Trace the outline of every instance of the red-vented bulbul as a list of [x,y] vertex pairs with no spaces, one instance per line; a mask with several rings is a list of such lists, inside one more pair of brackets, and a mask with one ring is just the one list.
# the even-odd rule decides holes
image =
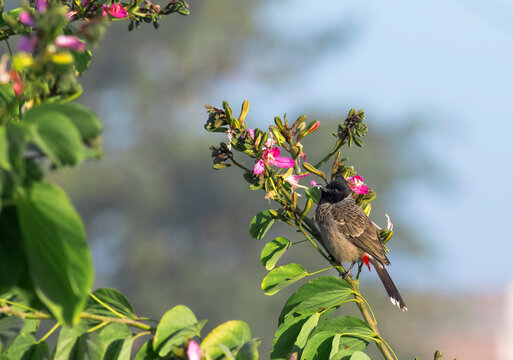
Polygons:
[[390,263],[387,257],[385,248],[372,222],[356,203],[353,197],[353,192],[345,180],[340,176],[325,186],[320,186],[321,196],[316,212],[316,220],[320,228],[325,247],[332,257],[339,263],[348,262],[352,264],[346,273],[346,277],[356,262],[361,262],[365,256],[374,267],[385,288],[392,303],[404,311],[407,310],[405,303],[385,268]]

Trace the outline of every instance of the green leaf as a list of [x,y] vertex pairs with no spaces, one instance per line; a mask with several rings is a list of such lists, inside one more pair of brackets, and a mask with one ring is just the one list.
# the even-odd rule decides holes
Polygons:
[[91,327],[91,322],[81,321],[80,323],[72,327],[63,327],[60,332],[55,351],[54,360],[94,360],[101,359],[104,351],[102,340],[98,332],[87,332]]
[[267,243],[264,247],[261,253],[261,262],[264,267],[268,270],[272,270],[279,259],[286,251],[292,244],[289,240],[283,237],[277,237],[272,241]]
[[2,213],[0,213],[0,293],[6,292],[12,287],[18,284],[18,282],[25,271],[26,261],[24,256],[21,236],[15,207],[10,206],[3,209]]
[[350,359],[351,360],[371,360],[369,356],[368,356],[364,353],[360,351],[354,352]]
[[54,356],[55,360],[66,360],[70,358],[72,353],[73,348],[77,339],[87,331],[89,327],[87,322],[81,321],[78,324],[72,327],[62,327],[59,334],[55,350],[55,354]]
[[100,359],[108,360],[112,359],[121,360],[129,360],[130,358],[133,339],[130,329],[127,325],[119,323],[111,323],[103,328],[100,333],[100,336],[104,345],[104,351]]
[[79,131],[70,117],[60,110],[58,105],[54,104],[47,104],[45,105],[37,106],[28,111],[25,115],[22,122],[27,129],[30,139],[57,165],[74,165],[80,162],[84,157],[82,138]]
[[358,318],[351,316],[344,316],[331,319],[319,325],[318,329],[315,331],[337,331],[344,328],[361,328],[359,332],[367,336],[374,337],[374,332],[366,322]]
[[24,325],[24,320],[18,317],[14,316],[8,316],[0,319],[0,349],[8,347],[13,340],[17,337],[21,330]]
[[22,358],[20,359],[23,360],[46,360],[51,358],[49,349],[47,343],[43,341],[44,342],[39,342],[35,343],[29,347],[29,349],[24,353]]
[[253,217],[250,223],[249,230],[251,237],[252,237],[258,240],[262,239],[265,235],[275,220],[275,218],[272,214],[270,210],[264,210]]
[[160,358],[157,353],[156,354],[153,350],[152,345],[153,340],[149,339],[140,348],[135,356],[134,360],[156,360],[160,359]]
[[309,337],[313,330],[317,325],[320,317],[320,313],[314,313],[303,325],[295,343],[298,347],[302,349],[305,345]]
[[88,68],[91,61],[92,56],[90,50],[85,50],[87,51],[71,51],[75,61],[75,67],[79,74],[79,76],[82,76],[83,72]]
[[64,191],[58,186],[43,182],[34,184],[25,191],[19,191],[17,206],[19,221],[25,249],[29,272],[37,295],[59,321],[69,325],[76,323],[79,315],[86,303],[93,281],[93,267],[91,255],[85,239],[85,232],[83,224]]
[[1,355],[2,354],[7,356],[7,359],[21,359],[26,352],[35,344],[37,343],[36,339],[32,333],[24,333],[20,333],[6,350],[3,346]]
[[[88,299],[85,309],[89,313],[105,316],[115,316],[116,314],[120,314],[131,319],[135,319],[136,316],[130,303],[119,291],[111,288],[101,288],[94,291],[92,294],[104,304],[102,304],[90,296]],[[115,313],[108,309],[105,305],[115,311]]]
[[329,359],[329,355],[331,352],[332,340],[336,333],[332,331],[324,331],[316,334],[311,337],[308,341],[301,356],[301,360],[322,360]]
[[332,307],[338,306],[348,298],[353,292],[349,285],[345,280],[332,276],[323,276],[310,281],[299,288],[287,301],[279,317],[279,322],[282,323],[285,317],[296,312],[302,314],[312,314],[320,310]]
[[329,357],[330,360],[338,353],[338,351],[340,344],[340,340],[341,336],[342,335],[338,334],[333,337],[332,342],[331,349]]
[[9,159],[11,166],[19,172],[10,171],[11,176],[18,175],[18,173],[24,171],[25,161],[23,157],[26,149],[27,145],[25,137],[25,133],[22,127],[16,123],[11,123],[7,128],[7,134],[9,153]]
[[158,325],[153,341],[153,348],[158,349],[163,343],[169,337],[178,331],[186,327],[193,325],[197,323],[197,319],[193,312],[187,307],[183,305],[177,305],[171,309],[166,312],[161,319]]
[[273,341],[273,348],[271,354],[271,359],[286,358],[295,351],[299,351],[300,350],[295,343],[298,336],[303,326],[310,316],[304,315],[302,316],[294,317],[290,317],[286,318],[284,322],[280,324],[275,334],[275,337]]
[[[330,331],[336,332],[340,337],[338,350],[344,350],[344,356],[350,355],[356,351],[363,350],[375,336],[374,332],[367,323],[360,319],[350,316],[344,316],[331,319],[324,323],[319,325],[314,331],[314,335],[321,332]],[[341,356],[339,352],[337,352],[337,356]]]
[[223,352],[219,345],[223,344],[231,350],[240,346],[251,340],[251,332],[249,327],[244,321],[233,320],[224,323],[212,330],[204,339],[200,346],[204,356],[213,360],[220,358],[223,354]]
[[96,114],[84,105],[73,103],[68,103],[64,104],[51,104],[45,105],[45,108],[49,110],[53,110],[61,113],[65,115],[71,120],[78,130],[83,140],[88,140],[100,136],[103,130],[103,126]]
[[9,161],[8,144],[7,138],[6,129],[4,126],[0,126],[0,168],[1,168],[8,171],[12,168]]
[[87,332],[78,337],[73,347],[72,351],[70,355],[69,360],[96,360],[100,359],[103,352],[103,345],[100,336],[96,333]]
[[263,280],[261,286],[264,291],[265,295],[272,295],[295,282],[308,275],[307,271],[299,264],[292,263],[282,266],[271,271]]
[[311,198],[317,205],[319,203],[321,195],[321,192],[319,188],[315,187],[309,189],[305,189],[305,194],[307,198]]
[[188,344],[189,340],[197,336],[199,337],[202,328],[206,324],[207,320],[203,320],[194,324],[179,330],[166,339],[162,346],[160,348],[158,352],[160,356],[164,356],[168,355],[172,351],[174,351],[176,347],[185,346]]
[[257,339],[253,339],[253,340],[246,342],[238,351],[235,359],[238,360],[258,360],[259,356],[258,355],[258,346],[260,345],[261,341],[262,340]]

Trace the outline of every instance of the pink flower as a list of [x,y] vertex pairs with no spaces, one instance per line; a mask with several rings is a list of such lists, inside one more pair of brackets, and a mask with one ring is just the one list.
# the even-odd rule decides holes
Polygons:
[[19,14],[18,21],[25,26],[33,27],[35,26],[35,22],[30,13],[26,11],[24,11]]
[[105,4],[102,5],[102,12],[103,16],[107,16],[107,13],[116,18],[123,18],[127,17],[128,13],[127,13],[126,9],[124,9],[121,3],[117,3],[119,4],[113,4],[109,6]]
[[276,165],[281,168],[289,168],[294,167],[295,163],[293,159],[285,157],[280,157],[280,151],[279,147],[273,147],[275,148],[266,149],[262,157],[254,166],[254,173],[257,175],[261,174],[265,168],[265,164],[272,166]]
[[85,44],[76,37],[75,36],[67,35],[59,35],[55,40],[55,45],[65,48],[78,51],[84,51],[86,48]]
[[362,195],[360,194],[365,194],[369,192],[369,190],[367,186],[363,183],[363,179],[360,175],[356,175],[352,177],[347,177],[346,179],[348,182],[349,187],[356,193]]
[[187,353],[188,359],[191,360],[200,360],[201,358],[201,351],[199,346],[194,340],[190,340],[188,344]]
[[305,188],[307,187],[298,184],[298,180],[304,177],[311,175],[312,174],[306,174],[302,175],[290,175],[287,177],[283,180],[287,182],[294,188],[302,187]]
[[310,182],[313,187],[319,187],[320,185],[313,179],[314,180],[310,180],[312,181]]

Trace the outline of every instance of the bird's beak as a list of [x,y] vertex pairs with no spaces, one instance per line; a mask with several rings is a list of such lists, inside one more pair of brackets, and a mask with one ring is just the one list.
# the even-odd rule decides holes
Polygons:
[[318,184],[317,187],[318,188],[322,191],[327,192],[327,188],[325,186],[321,185]]

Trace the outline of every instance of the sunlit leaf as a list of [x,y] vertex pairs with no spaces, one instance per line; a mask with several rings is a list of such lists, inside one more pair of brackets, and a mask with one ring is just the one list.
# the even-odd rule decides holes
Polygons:
[[282,266],[271,271],[263,280],[261,286],[264,291],[265,295],[272,295],[295,282],[308,275],[307,271],[299,264],[292,263]]
[[343,302],[352,294],[352,290],[346,281],[332,276],[323,276],[308,282],[300,287],[287,301],[280,315],[279,321],[282,322],[284,318],[290,314],[298,313],[303,314],[311,314],[324,309],[340,305]]
[[251,236],[256,239],[259,240],[263,238],[275,220],[275,217],[271,214],[270,210],[265,210],[254,216],[250,223],[249,230]]
[[261,253],[261,262],[267,270],[272,270],[279,259],[286,251],[292,244],[291,241],[283,237],[277,237],[272,241],[267,243],[264,247]]
[[231,350],[240,346],[251,340],[251,332],[249,327],[244,321],[233,320],[224,323],[215,328],[208,334],[200,345],[202,352],[207,358],[211,358],[213,360],[217,359],[223,356],[223,352],[219,345],[219,344],[223,344]]

